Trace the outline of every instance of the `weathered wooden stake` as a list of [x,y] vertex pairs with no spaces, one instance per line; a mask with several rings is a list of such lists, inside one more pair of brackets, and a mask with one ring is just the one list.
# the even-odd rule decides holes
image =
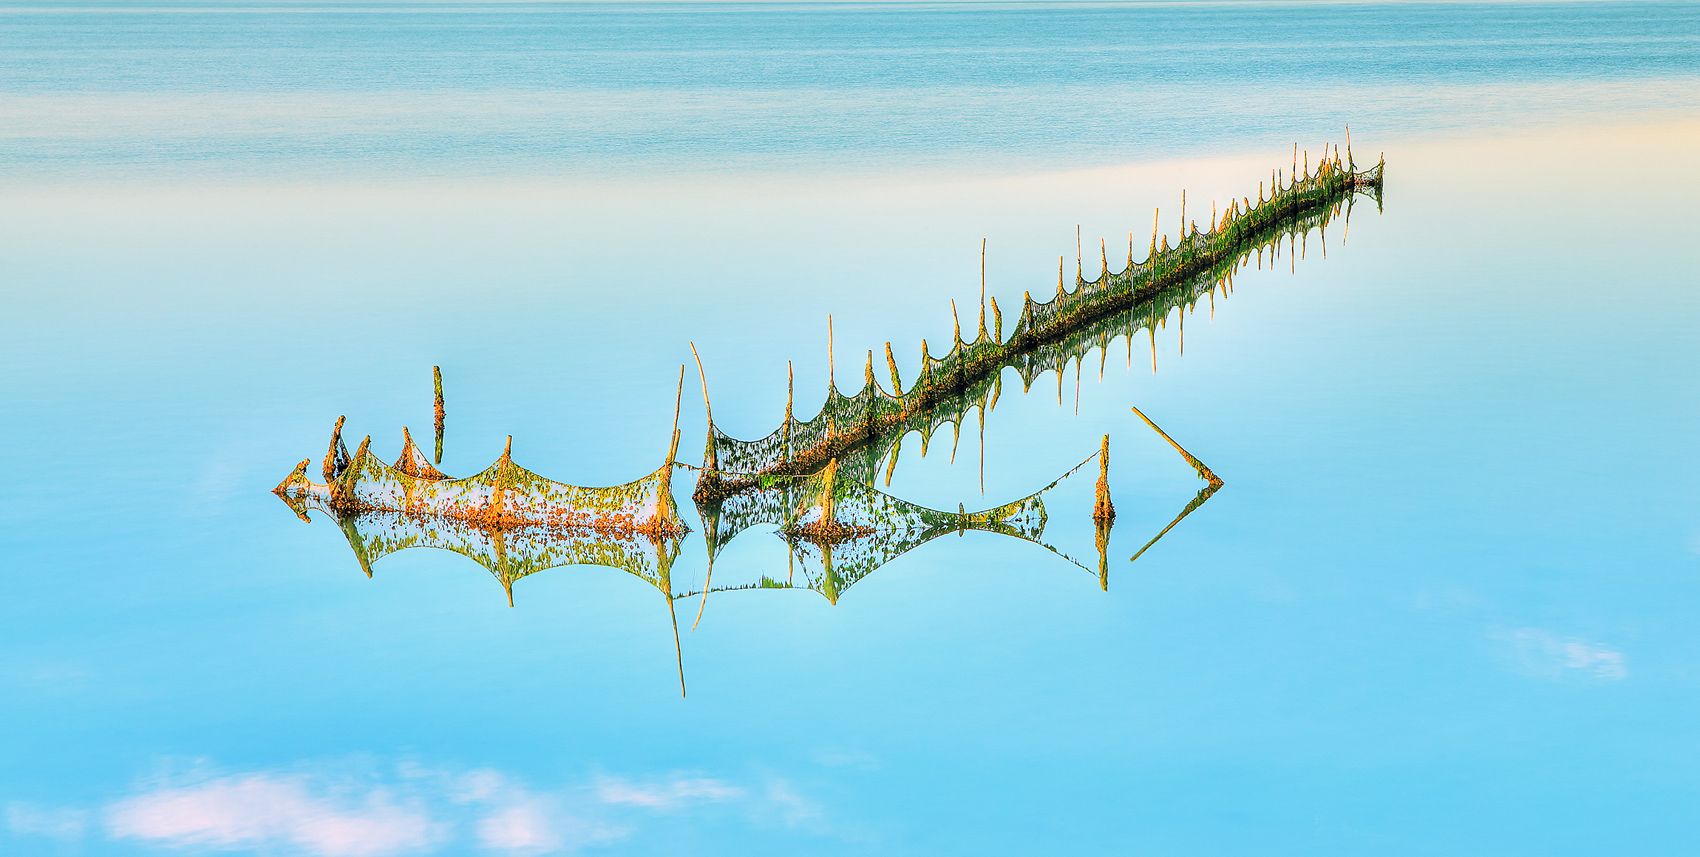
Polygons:
[[445,410],[440,367],[433,365],[434,392],[435,464],[441,465],[445,423]]

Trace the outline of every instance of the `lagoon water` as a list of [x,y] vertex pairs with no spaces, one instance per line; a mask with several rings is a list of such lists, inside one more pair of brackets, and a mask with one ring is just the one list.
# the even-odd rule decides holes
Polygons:
[[[0,789],[0,854],[532,855],[537,854],[1688,854],[1699,839],[1700,456],[1694,452],[1700,286],[1689,251],[1700,174],[1700,8],[1680,3],[645,4],[165,3],[142,7],[32,2],[0,6]],[[802,417],[891,343],[904,378],[978,312],[982,238],[987,292],[1007,308],[1050,293],[1079,236],[1086,278],[1162,231],[1242,196],[1347,133],[1360,166],[1387,156],[1384,208],[1360,197],[1346,226],[1238,272],[1231,292],[1022,390],[1012,373],[985,423],[907,446],[886,491],[934,509],[985,508],[1033,493],[1112,439],[1109,583],[1037,545],[977,531],[924,544],[829,601],[809,590],[723,592],[680,600],[677,653],[666,599],[642,580],[606,566],[559,567],[518,581],[514,608],[480,565],[442,550],[397,552],[365,574],[333,521],[302,523],[269,491],[301,458],[320,456],[336,416],[386,460],[431,432],[431,366],[442,366],[447,414],[443,470],[471,475],[503,452],[545,477],[587,486],[634,480],[664,462],[683,364],[682,461],[696,464],[707,425],[691,345],[701,354],[716,426],[751,439],[779,425],[790,363]],[[1093,556],[1090,482],[1047,499],[1047,538],[1070,556]],[[714,561],[716,577],[785,576],[787,547],[769,531],[742,534]],[[1197,492],[1198,478],[1129,408],[1139,407],[1227,484],[1131,563]],[[683,471],[677,493],[693,529],[674,572],[680,591],[706,584],[706,555]]]

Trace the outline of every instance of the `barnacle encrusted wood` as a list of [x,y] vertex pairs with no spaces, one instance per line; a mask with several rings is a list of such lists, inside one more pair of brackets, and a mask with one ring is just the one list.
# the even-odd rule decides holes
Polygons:
[[672,456],[659,469],[635,481],[606,488],[579,487],[551,481],[513,463],[510,443],[496,463],[479,474],[458,480],[432,468],[405,429],[403,449],[395,465],[387,465],[370,452],[370,437],[364,439],[355,454],[349,456],[341,437],[342,418],[338,418],[323,468],[328,481],[316,484],[305,475],[311,460],[301,462],[274,490],[304,521],[310,509],[318,509],[338,521],[368,576],[377,558],[410,547],[438,547],[466,555],[485,565],[507,590],[511,604],[513,581],[540,570],[570,564],[596,564],[622,568],[670,592],[665,573],[689,529],[680,519],[671,490]]
[[[1031,495],[986,510],[934,510],[888,494],[864,482],[842,476],[835,461],[813,475],[773,478],[765,489],[736,495],[717,505],[704,518],[711,571],[702,593],[763,588],[808,588],[835,602],[849,587],[897,557],[943,535],[974,531],[1000,534],[1036,544],[1084,569],[1086,564],[1045,539],[1047,495],[1095,461],[1100,462],[1099,475],[1102,479],[1107,455],[1107,440],[1099,451]],[[789,573],[783,582],[761,573],[755,578],[712,586],[712,563],[721,548],[741,531],[764,524],[773,526],[790,547],[791,560],[803,569],[801,585]]]
[[633,533],[672,537],[689,532],[679,517],[670,487],[673,464],[671,459],[650,474],[632,482],[607,488],[583,487],[551,481],[512,462],[511,438],[499,459],[481,474],[453,480],[430,466],[404,429],[404,449],[396,465],[386,464],[370,451],[370,437],[365,438],[352,456],[347,455],[338,418],[324,466],[327,482],[314,484],[305,474],[310,461],[304,461],[273,491],[291,503],[313,500],[318,507],[340,513],[389,512],[454,520],[484,528],[536,527],[550,529],[576,528],[606,533]]
[[[1195,224],[1175,248],[1154,234],[1147,260],[1112,274],[1106,261],[1099,278],[1087,282],[1079,269],[1072,292],[1059,276],[1057,295],[1045,303],[1026,297],[1021,315],[1007,337],[996,300],[982,304],[977,336],[969,343],[957,332],[950,353],[935,359],[922,341],[922,370],[905,390],[888,342],[885,348],[892,393],[877,382],[870,351],[860,391],[845,397],[832,383],[820,413],[810,421],[795,418],[789,395],[782,426],[759,441],[738,440],[720,432],[709,409],[705,461],[693,496],[704,524],[710,576],[717,553],[739,532],[762,523],[776,527],[813,588],[832,599],[887,561],[943,533],[982,530],[1034,542],[1069,558],[1041,539],[1046,519],[1043,497],[1057,482],[1027,498],[980,512],[930,510],[885,494],[874,487],[882,463],[888,483],[905,435],[917,430],[924,453],[933,434],[949,422],[958,435],[970,409],[979,408],[981,423],[1001,392],[1001,370],[1014,367],[1027,389],[1047,370],[1058,373],[1059,397],[1065,368],[1122,336],[1130,341],[1141,329],[1153,335],[1172,312],[1231,288],[1234,271],[1269,249],[1271,261],[1285,241],[1296,251],[1311,229],[1322,229],[1363,191],[1380,201],[1384,162],[1361,172],[1338,152],[1284,187],[1277,174],[1270,198],[1233,204],[1202,233]],[[672,600],[690,593],[673,592],[670,569],[688,527],[681,521],[671,493],[678,441],[678,403],[666,463],[637,481],[606,488],[588,488],[551,481],[513,463],[509,444],[495,464],[476,475],[456,480],[439,471],[444,413],[440,370],[433,366],[435,455],[428,459],[404,428],[402,451],[392,466],[372,455],[369,436],[350,455],[338,417],[322,464],[323,484],[311,481],[303,460],[274,491],[303,519],[315,508],[337,519],[367,574],[377,557],[409,547],[438,547],[462,553],[485,565],[510,593],[518,577],[560,565],[593,564],[618,567],[643,578]],[[1108,586],[1107,542],[1116,514],[1108,491],[1108,436],[1095,457],[1099,465],[1092,512],[1101,585]],[[1168,526],[1140,550],[1141,554],[1218,490],[1223,481],[1136,409],[1207,483]],[[789,574],[784,585],[769,578],[715,587],[706,579],[700,591],[793,585]]]
[[811,474],[833,462],[850,477],[872,484],[882,460],[893,466],[903,437],[913,430],[922,435],[923,450],[934,432],[948,422],[959,430],[971,408],[987,409],[1001,391],[1001,370],[1014,367],[1027,387],[1044,371],[1062,371],[1094,346],[1145,328],[1153,333],[1174,308],[1187,309],[1219,286],[1230,285],[1233,273],[1253,256],[1326,226],[1360,191],[1374,194],[1378,203],[1385,161],[1361,172],[1337,150],[1292,182],[1277,173],[1268,199],[1235,201],[1202,233],[1195,223],[1173,248],[1154,234],[1146,261],[1134,263],[1131,248],[1124,271],[1105,269],[1096,280],[1087,281],[1078,269],[1073,291],[1066,289],[1059,271],[1057,295],[1043,303],[1027,295],[1020,315],[1007,337],[995,298],[991,303],[992,325],[988,330],[983,307],[976,339],[965,342],[958,331],[952,349],[942,357],[932,356],[923,340],[920,374],[905,390],[888,342],[885,356],[891,378],[890,393],[875,378],[873,353],[869,351],[862,388],[848,397],[831,384],[820,413],[809,421],[795,418],[790,401],[781,426],[763,439],[740,440],[721,431],[710,416],[703,468],[692,497],[701,505],[765,487],[767,477]]

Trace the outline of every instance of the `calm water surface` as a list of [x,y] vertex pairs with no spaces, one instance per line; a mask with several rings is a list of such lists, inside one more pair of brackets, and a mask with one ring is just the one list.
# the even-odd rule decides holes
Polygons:
[[[166,5],[135,10],[55,3],[0,6],[0,466],[0,853],[25,855],[231,852],[345,857],[427,854],[1687,854],[1699,838],[1700,688],[1700,458],[1693,451],[1700,286],[1687,251],[1700,183],[1700,16],[1686,3],[1466,5]],[[986,289],[1012,317],[1024,291],[1047,297],[1079,234],[1086,277],[1147,245],[1153,208],[1166,234],[1224,204],[1346,135],[1360,163],[1388,156],[1385,210],[1360,199],[1348,221],[1235,275],[1233,292],[1022,390],[1013,372],[985,422],[906,445],[887,492],[937,510],[988,508],[1038,491],[1112,438],[1109,583],[1040,546],[981,531],[937,539],[881,567],[831,602],[810,590],[726,592],[678,601],[681,647],[657,589],[614,568],[577,564],[520,579],[514,605],[476,562],[446,551],[402,551],[364,573],[333,521],[300,522],[269,490],[303,457],[320,457],[334,420],[393,460],[405,426],[429,447],[432,365],[442,366],[448,416],[442,469],[467,476],[502,454],[557,481],[606,486],[646,475],[664,461],[684,363],[681,460],[697,464],[707,425],[690,344],[701,354],[717,426],[738,438],[766,435],[784,414],[789,362],[801,417],[891,343],[905,381],[952,335],[951,300],[973,330],[986,239]],[[1090,478],[1047,494],[1046,541],[1095,567]],[[785,577],[788,550],[770,527],[740,535],[714,560],[715,581]],[[1144,411],[1227,485],[1130,564],[1199,490],[1195,473],[1129,409]],[[676,492],[693,529],[672,572],[680,592],[709,583],[685,471]]]

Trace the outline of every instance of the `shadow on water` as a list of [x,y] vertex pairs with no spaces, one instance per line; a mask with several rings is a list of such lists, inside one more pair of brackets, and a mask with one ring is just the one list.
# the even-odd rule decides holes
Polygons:
[[[314,509],[338,522],[366,575],[379,558],[411,547],[453,550],[483,565],[502,585],[512,605],[514,581],[541,570],[580,563],[613,567],[641,578],[664,595],[679,643],[675,600],[697,596],[699,622],[709,593],[757,589],[813,589],[835,604],[845,591],[897,557],[947,533],[994,532],[1038,544],[1098,577],[1101,588],[1109,588],[1108,542],[1115,515],[1108,488],[1109,443],[1045,487],[1024,498],[982,511],[928,509],[885,493],[907,435],[919,433],[923,456],[934,434],[948,424],[953,428],[953,450],[971,410],[977,410],[979,431],[1001,395],[1004,369],[1014,369],[1026,391],[1047,371],[1057,372],[1059,402],[1064,375],[1097,348],[1103,361],[1116,337],[1126,338],[1129,354],[1142,329],[1152,341],[1154,370],[1156,332],[1178,310],[1180,320],[1203,300],[1231,293],[1235,271],[1250,264],[1300,255],[1312,229],[1322,235],[1336,216],[1346,220],[1359,192],[1380,201],[1384,163],[1360,172],[1337,149],[1314,170],[1272,175],[1270,197],[1244,198],[1213,214],[1207,232],[1193,223],[1174,247],[1154,229],[1147,258],[1111,273],[1105,252],[1103,273],[1089,282],[1078,268],[1072,291],[1059,276],[1056,296],[1043,303],[1028,296],[1007,337],[998,303],[982,298],[977,335],[968,342],[957,332],[950,352],[935,359],[923,341],[921,370],[906,391],[887,343],[891,391],[879,385],[870,351],[860,391],[846,397],[831,381],[825,403],[813,419],[796,419],[789,394],[781,427],[758,441],[736,440],[716,428],[700,359],[708,433],[701,467],[679,463],[678,405],[669,450],[660,467],[633,482],[601,489],[550,481],[512,462],[512,438],[498,461],[477,475],[456,479],[439,472],[403,429],[403,451],[392,465],[371,453],[369,436],[350,455],[337,420],[317,484],[307,476],[311,460],[303,460],[274,491],[304,521]],[[1095,463],[1093,568],[1047,541],[1045,496]],[[740,532],[761,525],[772,526],[787,544],[790,567],[784,581],[759,573],[714,585],[714,560]],[[674,499],[672,477],[679,469],[699,472],[692,497],[704,529],[708,570],[701,589],[676,589],[671,572],[689,532]],[[1176,517],[1133,555],[1135,560],[1221,488],[1224,482],[1136,408],[1134,412],[1178,452],[1205,484]],[[445,422],[441,374],[434,366],[436,462],[440,462]]]

